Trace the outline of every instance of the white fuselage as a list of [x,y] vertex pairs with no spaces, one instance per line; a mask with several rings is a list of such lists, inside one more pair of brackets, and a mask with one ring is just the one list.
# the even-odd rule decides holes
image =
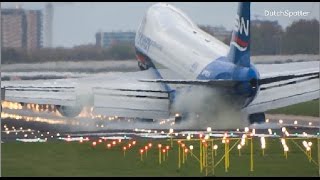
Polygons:
[[135,42],[136,48],[152,60],[174,71],[182,76],[182,77],[190,79],[195,79],[208,64],[222,56],[226,56],[229,50],[229,47],[223,43],[200,29],[182,12],[178,9],[166,3],[159,3],[150,7],[146,13],[137,31]]

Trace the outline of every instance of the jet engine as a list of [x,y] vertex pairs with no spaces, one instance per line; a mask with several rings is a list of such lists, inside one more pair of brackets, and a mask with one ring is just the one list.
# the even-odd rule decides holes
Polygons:
[[57,105],[56,107],[60,114],[64,116],[65,117],[71,118],[75,117],[79,115],[83,108],[80,106],[63,106]]

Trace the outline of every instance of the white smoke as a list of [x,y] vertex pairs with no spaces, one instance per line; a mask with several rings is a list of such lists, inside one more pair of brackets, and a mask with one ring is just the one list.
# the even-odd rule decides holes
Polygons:
[[207,127],[211,127],[214,129],[231,129],[242,128],[248,125],[245,114],[244,114],[233,104],[230,101],[225,95],[225,93],[213,88],[209,87],[203,87],[195,86],[183,91],[180,95],[176,97],[176,101],[174,105],[174,110],[178,112],[188,112],[189,116],[185,121],[181,123],[180,128],[195,129],[204,129]]

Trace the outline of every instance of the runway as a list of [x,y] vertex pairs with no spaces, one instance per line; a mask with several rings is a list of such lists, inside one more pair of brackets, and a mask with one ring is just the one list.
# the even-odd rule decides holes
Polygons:
[[[40,122],[40,118],[30,119],[25,119],[21,117],[17,118],[3,118],[5,113],[2,113],[1,134],[2,142],[22,141],[29,142],[43,142],[60,140],[63,141],[74,141],[89,139],[136,139],[146,138],[155,139],[168,139],[172,136],[174,138],[187,138],[188,135],[191,138],[197,137],[201,134],[207,133],[207,128],[199,129],[194,129],[190,128],[186,129],[181,128],[172,124],[171,120],[150,123],[131,121],[121,119],[111,120],[102,120],[99,118],[76,118],[68,121],[65,119],[59,121],[57,118],[48,118]],[[252,131],[253,128],[256,136],[261,136],[282,137],[281,127],[286,127],[291,136],[317,137],[320,131],[320,126],[317,118],[309,118],[297,120],[300,116],[272,115],[267,115],[268,121],[263,124],[254,124],[249,127]],[[223,137],[226,132],[230,136],[238,137],[244,133],[245,129],[215,129],[211,128],[211,137]],[[170,134],[170,130],[171,129],[175,132]],[[282,117],[281,121],[279,123],[279,117]],[[293,121],[297,121],[295,125],[293,125]]]

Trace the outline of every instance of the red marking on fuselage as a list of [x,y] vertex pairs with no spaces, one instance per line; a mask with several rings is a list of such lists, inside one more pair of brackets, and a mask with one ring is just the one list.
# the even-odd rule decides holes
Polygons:
[[242,40],[237,36],[235,36],[235,42],[242,47],[247,47],[248,46],[248,42],[246,42]]

